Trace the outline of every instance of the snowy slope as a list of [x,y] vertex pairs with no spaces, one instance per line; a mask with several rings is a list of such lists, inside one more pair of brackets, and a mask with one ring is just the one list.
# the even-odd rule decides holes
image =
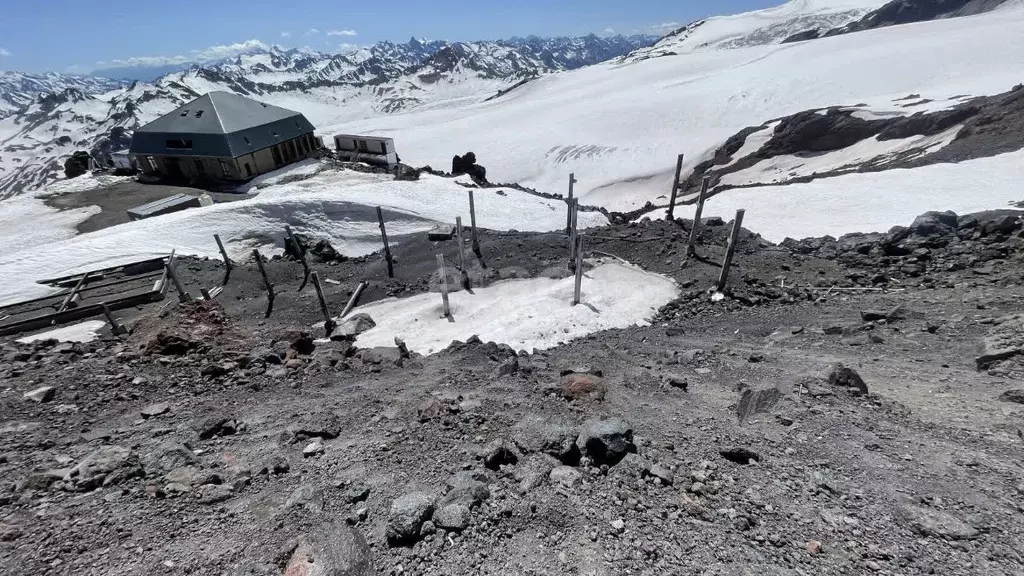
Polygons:
[[[0,202],[0,245],[11,248],[0,254],[0,304],[46,294],[50,290],[34,283],[42,269],[51,277],[86,269],[103,267],[170,253],[217,257],[219,253],[211,235],[220,233],[233,257],[245,258],[250,249],[270,242],[282,247],[283,225],[290,224],[296,231],[330,239],[338,251],[350,256],[365,255],[381,249],[375,206],[382,206],[392,244],[401,242],[402,235],[427,231],[440,222],[453,223],[458,215],[469,222],[468,190],[451,179],[425,175],[418,181],[394,181],[391,176],[348,171],[327,170],[300,181],[276,185],[271,177],[260,183],[260,193],[253,198],[131,222],[89,234],[73,236],[73,227],[94,213],[90,210],[58,213],[42,204],[38,196],[24,196]],[[515,190],[479,189],[474,196],[478,226],[493,230],[550,231],[564,228],[566,215],[564,202],[545,199]],[[580,212],[579,225],[582,229],[607,224],[607,219],[600,213]],[[49,229],[43,242],[39,237],[23,244],[22,235],[33,236],[24,228],[34,222],[42,222]],[[48,192],[73,193],[75,180],[55,184]]]
[[86,94],[92,95],[106,92],[124,86],[124,82],[94,77],[69,75],[52,72],[33,74],[11,71],[0,71],[0,119],[26,107],[36,101],[39,97],[62,92],[69,88],[74,88]]
[[562,192],[568,172],[575,172],[584,201],[617,209],[632,209],[664,196],[670,186],[676,154],[686,153],[686,171],[712,154],[714,149],[740,129],[800,111],[832,105],[864,104],[886,110],[894,99],[913,93],[939,101],[958,95],[1001,94],[1022,80],[1019,55],[1024,49],[1024,9],[1018,6],[983,15],[885,28],[803,43],[696,52],[623,64],[609,63],[546,77],[529,83],[495,100],[449,109],[421,111],[326,127],[325,132],[379,133],[394,137],[405,161],[418,165],[447,166],[453,154],[473,150],[494,181],[517,181],[540,190]]

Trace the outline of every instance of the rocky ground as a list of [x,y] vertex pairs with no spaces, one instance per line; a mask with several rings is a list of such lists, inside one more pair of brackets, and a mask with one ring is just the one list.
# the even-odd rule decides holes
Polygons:
[[[744,230],[725,298],[711,297],[729,225],[707,221],[697,257],[683,258],[690,222],[643,222],[588,231],[588,251],[613,255],[676,278],[683,292],[647,326],[600,333],[533,355],[472,337],[426,359],[397,347],[359,350],[347,339],[323,340],[318,305],[298,263],[280,258],[266,264],[279,293],[271,317],[254,263],[239,263],[215,303],[166,302],[125,314],[133,333],[84,344],[0,342],[0,566],[5,574],[129,575],[602,574],[896,574],[1009,575],[1024,572],[1024,420],[1024,232],[1019,211],[962,216],[933,212],[891,232],[786,242],[777,247]],[[396,246],[396,279],[388,280],[380,254],[360,259],[311,258],[332,303],[342,303],[359,280],[369,281],[362,302],[434,290],[433,254],[452,245],[408,237]],[[518,276],[567,274],[564,235],[484,232],[471,268],[474,286]],[[221,283],[225,270],[217,262],[191,260],[179,268],[191,292]]]

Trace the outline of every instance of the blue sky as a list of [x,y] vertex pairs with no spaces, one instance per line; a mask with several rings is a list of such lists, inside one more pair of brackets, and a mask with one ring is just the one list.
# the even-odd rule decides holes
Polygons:
[[79,0],[0,0],[0,70],[81,72],[116,66],[173,64],[208,57],[226,56],[257,41],[289,47],[305,46],[324,51],[338,50],[342,45],[366,45],[382,40],[406,40],[410,37],[456,40],[492,39],[531,34],[543,36],[649,32],[655,34],[709,15],[734,13],[781,4],[783,0],[520,0],[511,3],[486,0],[390,0],[365,2],[316,0],[179,0],[172,2],[144,0],[106,0],[84,4]]

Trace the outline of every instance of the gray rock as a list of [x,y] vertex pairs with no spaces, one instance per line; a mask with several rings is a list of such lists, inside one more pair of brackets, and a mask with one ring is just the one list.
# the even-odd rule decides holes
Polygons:
[[198,500],[200,504],[214,504],[225,501],[231,497],[233,493],[231,487],[227,485],[204,485],[198,488]]
[[345,494],[345,501],[349,504],[354,504],[366,501],[370,494],[370,488],[363,486],[357,486],[349,489]]
[[736,410],[740,422],[744,422],[751,417],[760,414],[769,414],[785,397],[785,393],[778,388],[774,387],[760,390],[747,389],[742,391]]
[[650,475],[660,479],[665,485],[672,485],[674,482],[674,475],[671,470],[659,464],[655,464],[651,466]]
[[147,474],[153,475],[166,473],[180,467],[197,465],[198,461],[191,449],[182,444],[171,441],[167,441],[160,444],[153,450],[145,455],[143,462]]
[[525,417],[513,426],[511,434],[511,439],[524,454],[537,453],[548,454],[567,464],[573,464],[579,461],[579,451],[575,443],[578,435],[575,428],[561,421],[547,418],[538,415],[532,414]]
[[430,518],[434,508],[432,499],[425,494],[416,492],[408,494],[400,497],[393,502],[390,509],[386,533],[387,542],[392,546],[401,546],[414,544],[420,538],[420,531],[424,523]]
[[868,388],[865,382],[856,371],[851,368],[846,367],[840,363],[835,365],[829,373],[828,382],[833,387],[839,387],[846,388],[850,391],[851,395],[859,396],[868,394]]
[[514,356],[503,361],[496,369],[494,373],[494,377],[502,377],[516,374],[520,369],[519,358]]
[[515,451],[512,443],[503,439],[498,439],[491,442],[482,449],[480,454],[486,467],[492,470],[499,470],[502,465],[514,464],[518,461],[518,457]]
[[946,512],[917,506],[905,506],[904,511],[911,528],[922,535],[953,540],[964,540],[976,538],[979,534],[978,530],[960,519]]
[[33,390],[24,394],[24,398],[39,403],[50,402],[55,396],[56,388],[51,386],[44,386]]
[[347,318],[340,323],[331,334],[330,339],[335,341],[342,340],[355,340],[358,335],[376,327],[376,323],[368,314],[362,313],[358,313]]
[[574,486],[580,482],[582,475],[578,470],[569,466],[561,465],[553,468],[550,473],[549,477],[552,483],[562,485],[568,487]]
[[323,512],[325,504],[325,495],[322,489],[311,485],[302,485],[293,491],[286,501],[285,508],[302,507],[312,512]]
[[441,500],[440,505],[456,503],[462,504],[469,508],[476,507],[491,495],[487,484],[485,475],[468,471],[463,471],[452,476],[447,482],[449,490]]
[[322,410],[311,414],[301,419],[299,423],[289,428],[296,436],[313,437],[318,437],[326,439],[331,439],[335,438],[340,434],[341,428],[340,418],[334,413],[326,410]]
[[169,403],[165,402],[152,404],[142,409],[141,412],[142,417],[147,419],[150,418],[167,413],[170,409]]
[[620,472],[630,477],[637,478],[644,477],[650,472],[651,466],[649,461],[635,453],[631,453],[625,455],[619,463],[615,466],[614,470],[618,473]]
[[324,452],[324,446],[321,440],[315,439],[303,448],[302,453],[304,457],[310,457],[318,455]]
[[285,569],[286,576],[372,576],[376,574],[372,561],[371,551],[362,534],[355,529],[339,522],[333,522],[320,525],[311,532],[299,538],[298,543]]
[[1000,401],[1020,404],[1024,404],[1024,389],[1012,389],[1005,392],[998,397]]
[[102,486],[115,485],[129,478],[142,476],[143,468],[140,464],[138,456],[128,448],[116,446],[104,446],[91,453],[76,465],[68,474],[67,479],[73,483],[78,490],[90,490]]
[[460,503],[453,503],[442,506],[433,514],[432,521],[438,527],[446,530],[461,531],[468,527],[471,521],[472,516],[470,508]]
[[582,427],[577,441],[577,445],[583,454],[588,455],[596,465],[606,464],[611,466],[617,464],[626,454],[636,452],[636,448],[633,442],[633,431],[630,424],[619,418],[610,418],[608,419],[592,419],[585,422]]

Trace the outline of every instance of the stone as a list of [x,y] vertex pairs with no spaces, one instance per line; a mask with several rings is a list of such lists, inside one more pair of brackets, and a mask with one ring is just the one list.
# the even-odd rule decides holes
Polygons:
[[147,406],[141,410],[141,415],[144,419],[148,419],[157,416],[167,413],[170,409],[170,404],[166,402],[161,402]]
[[370,494],[370,488],[365,486],[359,486],[357,487],[353,487],[346,491],[344,498],[347,504],[354,504],[366,501]]
[[370,549],[364,537],[358,530],[340,522],[330,522],[318,525],[313,531],[300,537],[298,543],[285,568],[284,576],[372,576],[377,574],[374,568]]
[[140,463],[137,455],[130,449],[118,446],[103,446],[88,455],[81,461],[68,473],[67,478],[78,490],[90,490],[103,486],[116,485],[130,478],[143,476],[143,467]]
[[672,485],[674,482],[674,475],[671,470],[659,464],[653,464],[650,469],[650,475],[659,479],[666,485]]
[[813,556],[820,554],[822,551],[822,544],[820,541],[813,540],[806,542],[806,549],[809,554]]
[[741,423],[753,416],[760,414],[769,414],[783,400],[785,396],[784,392],[775,387],[757,390],[747,389],[742,391],[736,410],[737,415]]
[[557,384],[547,387],[546,391],[555,393],[563,398],[572,401],[603,401],[606,395],[607,388],[602,378],[591,374],[571,373],[561,377]]
[[447,402],[435,397],[430,397],[421,404],[417,410],[417,418],[422,423],[437,419],[452,412],[452,405]]
[[958,518],[946,512],[917,506],[905,506],[903,510],[910,527],[921,535],[952,540],[966,540],[973,539],[979,536],[980,532],[975,528]]
[[649,461],[635,453],[630,453],[625,455],[619,463],[614,468],[616,472],[620,472],[630,477],[639,478],[646,476],[650,471],[651,465]]
[[1005,392],[998,397],[1000,401],[1020,404],[1024,404],[1024,389],[1012,389]]
[[503,361],[496,369],[494,373],[494,376],[499,378],[516,374],[520,369],[519,358],[514,356]]
[[312,437],[318,437],[326,439],[330,439],[337,438],[341,430],[340,418],[334,413],[326,410],[322,410],[306,416],[289,429],[297,436]]
[[330,339],[336,341],[354,341],[357,336],[376,327],[376,324],[370,315],[363,313],[358,313],[347,318],[339,323],[330,335]]
[[316,487],[311,485],[302,485],[295,489],[288,498],[285,504],[285,508],[301,507],[311,512],[317,513],[323,512],[325,504],[325,495],[322,489]]
[[446,530],[457,531],[461,531],[468,527],[471,521],[472,516],[470,508],[461,503],[452,503],[441,507],[433,514],[432,521],[439,528]]
[[671,387],[683,390],[684,392],[688,391],[688,382],[687,378],[674,374],[666,376],[665,380]]
[[143,462],[147,474],[162,474],[183,466],[196,466],[198,462],[192,450],[183,444],[167,441],[160,444],[153,450],[145,455]]
[[303,456],[307,458],[318,455],[324,452],[324,446],[321,440],[317,439],[312,441],[302,449]]
[[219,503],[228,500],[233,494],[231,487],[226,485],[217,485],[207,484],[199,487],[197,491],[197,498],[199,503],[207,505]]
[[23,534],[23,530],[18,526],[6,523],[0,523],[0,542],[10,542],[16,540]]
[[620,519],[614,519],[610,524],[613,531],[620,534],[625,530],[625,524],[624,520]]
[[218,416],[213,416],[199,422],[197,428],[200,439],[207,440],[217,436],[221,436],[232,435],[242,428],[242,423],[232,417]]
[[471,508],[477,506],[490,497],[490,492],[487,484],[485,475],[469,471],[463,471],[452,476],[447,482],[449,490],[440,500],[440,505],[459,503]]
[[611,466],[616,464],[629,453],[636,453],[636,447],[633,443],[633,431],[631,425],[621,418],[610,418],[608,419],[592,419],[585,422],[581,428],[576,444],[582,453],[589,457],[597,465],[607,464]]
[[434,509],[433,500],[424,493],[414,492],[400,497],[394,500],[390,508],[388,521],[386,529],[386,538],[390,546],[405,546],[414,544],[419,538],[422,526],[431,516]]
[[514,450],[513,444],[503,439],[498,439],[489,443],[481,450],[480,454],[487,468],[493,470],[499,470],[501,465],[514,464],[518,461],[518,457]]
[[548,418],[534,414],[526,416],[514,425],[511,432],[511,438],[513,442],[524,454],[535,453],[549,454],[565,464],[573,464],[579,461],[579,450],[575,442],[578,435],[575,428],[562,421]]
[[50,402],[55,396],[56,388],[51,386],[42,386],[24,394],[24,398],[39,403]]
[[846,367],[840,363],[833,366],[828,377],[828,382],[831,387],[839,387],[848,389],[852,396],[860,396],[868,394],[868,388],[865,382],[856,371],[851,368]]
[[724,458],[732,462],[743,465],[747,465],[755,461],[760,462],[761,457],[758,453],[745,448],[730,448],[732,449],[721,450],[720,455]]
[[580,482],[582,475],[578,470],[569,466],[561,465],[553,468],[549,474],[549,477],[552,483],[562,485],[570,488]]

